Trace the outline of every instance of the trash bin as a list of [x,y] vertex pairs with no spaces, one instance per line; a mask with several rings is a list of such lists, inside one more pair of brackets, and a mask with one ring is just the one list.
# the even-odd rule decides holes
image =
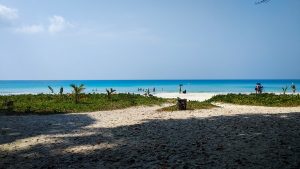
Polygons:
[[177,101],[177,105],[179,110],[186,110],[187,108],[187,99],[182,99],[178,98]]

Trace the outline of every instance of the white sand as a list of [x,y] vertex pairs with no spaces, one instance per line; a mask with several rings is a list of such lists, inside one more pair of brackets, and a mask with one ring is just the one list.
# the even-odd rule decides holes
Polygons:
[[[206,110],[163,112],[156,111],[160,106],[148,107],[136,107],[120,110],[85,113],[63,114],[43,116],[0,116],[0,166],[7,168],[139,168],[260,168],[265,165],[269,168],[298,168],[300,149],[300,107],[281,108],[275,107],[244,106],[225,104],[217,104],[221,107]],[[190,98],[204,99],[212,95],[205,95],[189,94]]]
[[204,101],[211,98],[212,97],[219,94],[227,94],[225,93],[189,93],[185,94],[173,93],[158,93],[153,95],[158,97],[165,98],[178,98],[178,97],[182,99],[184,99],[196,101]]

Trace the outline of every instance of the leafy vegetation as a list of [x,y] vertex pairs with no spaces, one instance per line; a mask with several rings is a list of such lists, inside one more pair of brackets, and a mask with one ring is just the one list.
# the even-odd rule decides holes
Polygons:
[[283,93],[285,95],[288,88],[288,86],[284,86],[286,87],[282,87]]
[[[47,114],[58,113],[87,112],[107,110],[112,110],[126,108],[134,106],[143,106],[160,105],[164,103],[175,103],[175,99],[166,99],[155,97],[146,97],[141,95],[131,94],[114,94],[107,98],[107,94],[88,94],[80,93],[84,90],[83,86],[79,86],[73,85],[74,90],[73,94],[63,94],[61,91],[59,95],[50,94],[26,95],[20,95],[0,96],[0,114]],[[300,95],[291,95],[259,94],[228,94],[226,95],[218,95],[204,102],[192,101],[188,101],[187,106],[187,110],[206,109],[217,107],[211,103],[213,102],[220,102],[243,105],[269,106],[276,107],[285,107],[300,106]],[[160,111],[178,111],[178,105],[174,105],[173,106],[165,107],[158,110]]]
[[[191,110],[204,109],[208,109],[216,107],[218,107],[214,105],[209,102],[205,101],[204,102],[194,101],[188,101],[187,104],[187,110]],[[162,108],[157,111],[179,111],[178,107],[177,105],[173,105],[171,106]]]
[[106,89],[107,95],[110,99],[111,97],[111,95],[117,90],[115,90],[112,88],[108,89]]
[[299,94],[297,95],[279,95],[268,93],[264,93],[266,94],[248,94],[250,95],[244,94],[237,94],[217,95],[207,101],[212,102],[219,102],[235,104],[244,105],[266,106],[275,107],[287,107],[300,106],[300,98]]
[[56,95],[50,94],[39,94],[37,95],[18,95],[4,96],[0,96],[0,113],[5,114],[42,114],[63,113],[82,112],[86,112],[108,110],[120,109],[135,106],[139,106],[146,105],[144,106],[159,105],[170,101],[169,100],[155,97],[145,97],[140,95],[128,94],[117,94],[111,95],[111,98],[108,98],[106,94],[81,94],[76,96],[80,98],[80,102],[74,104],[74,96],[69,94]]
[[84,90],[85,89],[83,84],[79,85],[81,86],[77,86],[74,84],[69,85],[73,88],[73,92],[75,103],[78,104],[80,100],[80,95]]

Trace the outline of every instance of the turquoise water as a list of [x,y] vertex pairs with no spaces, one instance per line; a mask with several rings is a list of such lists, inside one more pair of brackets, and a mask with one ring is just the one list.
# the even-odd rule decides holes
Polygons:
[[[156,88],[156,93],[163,92],[178,92],[179,84],[183,84],[183,89],[187,89],[186,90],[191,93],[198,92],[233,92],[231,93],[255,92],[254,89],[256,83],[258,82],[262,83],[266,92],[282,92],[282,87],[287,85],[289,88],[292,82],[298,87],[300,86],[300,80],[42,80],[34,81],[30,80],[18,81],[19,80],[6,81],[2,80],[0,83],[0,94],[13,94],[34,93],[32,94],[41,93],[49,93],[48,85],[54,88],[55,93],[58,93],[60,87],[64,87],[64,91],[68,93],[71,92],[70,84],[84,84],[86,88],[85,93],[91,93],[95,92],[99,93],[104,92],[106,88],[113,88],[117,90],[117,92],[128,92],[141,93],[143,92],[138,92],[137,88],[150,89]],[[287,90],[290,92],[290,88]]]

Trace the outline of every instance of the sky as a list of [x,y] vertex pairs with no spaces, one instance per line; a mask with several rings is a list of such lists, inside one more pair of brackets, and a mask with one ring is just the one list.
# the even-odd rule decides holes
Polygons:
[[0,80],[58,80],[95,79],[99,80],[112,79],[300,79],[300,0],[272,0],[255,6],[256,0],[145,0],[42,0],[0,0]]

